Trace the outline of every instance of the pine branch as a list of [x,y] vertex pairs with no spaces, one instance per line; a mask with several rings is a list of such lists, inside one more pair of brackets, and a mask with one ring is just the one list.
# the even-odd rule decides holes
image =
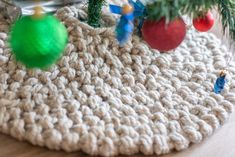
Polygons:
[[155,0],[151,3],[149,3],[146,5],[147,13],[147,19],[154,20],[158,20],[162,18],[163,17],[165,17],[167,20],[168,21],[175,18],[176,17],[178,17],[180,13],[179,11],[183,4],[184,4],[183,0]]
[[203,12],[205,12],[210,9],[217,4],[217,0],[191,0],[193,1],[185,0],[153,0],[148,2],[146,6],[148,14],[148,17],[146,18],[153,20],[158,20],[162,18],[163,17],[165,17],[167,20],[168,21],[180,16],[180,15],[185,14],[192,16],[190,17],[195,17],[199,15]]
[[221,15],[222,19],[223,30],[225,34],[226,28],[229,30],[229,33],[232,39],[235,40],[235,0],[218,0],[218,9]]
[[100,22],[102,9],[103,4],[104,6],[105,0],[88,0],[88,24],[91,26],[96,27],[100,27]]

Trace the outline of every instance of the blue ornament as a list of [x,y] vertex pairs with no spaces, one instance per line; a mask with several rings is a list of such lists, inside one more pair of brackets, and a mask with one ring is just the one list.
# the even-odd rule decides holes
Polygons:
[[223,72],[221,72],[220,77],[218,77],[214,85],[214,91],[216,94],[220,94],[224,88],[226,81],[225,77],[226,77],[225,73]]
[[[132,34],[134,30],[134,26],[133,22],[135,17],[144,17],[145,10],[146,10],[143,4],[138,0],[135,2],[134,2],[131,0],[129,0],[130,5],[128,4],[123,5],[122,7],[115,5],[110,5],[110,9],[112,13],[118,14],[121,15],[119,22],[116,27],[116,37],[119,42],[119,43],[122,47],[128,40]],[[139,22],[142,23],[140,27],[142,27],[143,22]]]

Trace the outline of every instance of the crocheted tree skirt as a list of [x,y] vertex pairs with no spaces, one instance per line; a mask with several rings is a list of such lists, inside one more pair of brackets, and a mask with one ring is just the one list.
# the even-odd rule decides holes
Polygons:
[[220,71],[226,67],[225,56],[227,50],[214,35],[207,33],[199,33],[190,29],[185,40],[173,53],[161,53],[148,47],[138,36],[134,36],[125,47],[119,47],[114,35],[115,19],[110,15],[103,15],[103,24],[110,27],[106,27],[95,29],[80,21],[87,18],[86,12],[75,7],[67,7],[58,11],[57,15],[66,25],[70,35],[69,43],[63,56],[57,65],[46,71],[36,70],[27,70],[22,66],[15,63],[7,43],[7,34],[9,27],[0,14],[0,118],[0,131],[21,140],[25,140],[35,145],[42,146],[57,150],[61,149],[69,152],[80,150],[92,155],[111,156],[121,154],[129,155],[139,153],[147,155],[156,154],[164,154],[174,150],[178,151],[188,148],[190,143],[198,143],[210,135],[225,122],[232,110],[235,99],[235,65],[228,67],[229,75],[227,84],[222,94],[213,94],[213,85]]

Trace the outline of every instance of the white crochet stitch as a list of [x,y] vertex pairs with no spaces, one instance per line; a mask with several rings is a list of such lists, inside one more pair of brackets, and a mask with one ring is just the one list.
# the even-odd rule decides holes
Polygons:
[[7,32],[9,28],[0,15],[0,117],[0,131],[21,140],[26,140],[35,145],[43,146],[57,150],[61,149],[70,152],[80,150],[91,155],[112,156],[120,154],[129,155],[139,153],[147,155],[168,153],[173,150],[179,151],[188,148],[190,143],[198,143],[210,135],[225,122],[232,110],[235,99],[235,67],[234,63],[227,69],[230,73],[229,82],[221,95],[213,94],[213,85],[221,69],[225,68],[226,63],[224,57],[227,50],[214,35],[207,33],[199,33],[192,30],[188,31],[186,39],[174,52],[161,54],[157,51],[149,48],[138,36],[134,36],[125,47],[119,47],[114,35],[114,29],[115,19],[110,15],[103,15],[103,24],[114,26],[108,28],[100,28],[94,29],[77,19],[86,19],[86,12],[75,7],[67,7],[58,11],[57,15],[66,25],[70,34],[69,43],[61,60],[48,71],[34,70],[26,70],[23,66],[16,64],[10,53],[7,42]]

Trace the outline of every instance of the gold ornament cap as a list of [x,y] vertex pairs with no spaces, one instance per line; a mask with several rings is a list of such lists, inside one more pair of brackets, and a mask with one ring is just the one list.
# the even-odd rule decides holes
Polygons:
[[43,8],[40,6],[36,6],[35,8],[34,6],[34,11],[33,18],[41,18],[43,15]]

